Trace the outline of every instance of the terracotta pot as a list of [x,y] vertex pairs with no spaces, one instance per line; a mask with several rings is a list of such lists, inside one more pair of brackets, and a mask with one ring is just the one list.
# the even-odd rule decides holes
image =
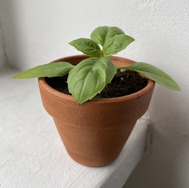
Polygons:
[[[84,165],[94,167],[107,165],[117,158],[130,134],[136,122],[146,111],[149,105],[155,83],[149,79],[147,86],[141,90],[135,93],[121,97],[101,99],[94,99],[83,104],[77,104],[72,96],[60,92],[52,88],[45,82],[44,78],[39,78],[39,86],[43,103],[46,110],[54,119],[56,126],[69,155],[76,161]],[[116,66],[127,66],[133,63],[133,61],[127,59],[113,56],[115,57],[110,57]],[[63,60],[75,64],[88,57],[84,55],[77,55],[59,59],[55,61]]]

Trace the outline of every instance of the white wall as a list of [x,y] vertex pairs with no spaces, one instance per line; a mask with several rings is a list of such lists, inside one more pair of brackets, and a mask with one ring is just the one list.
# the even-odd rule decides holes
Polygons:
[[6,24],[4,25],[9,63],[22,70],[41,64],[43,64],[60,57],[79,53],[72,47],[68,45],[68,42],[79,37],[89,37],[91,32],[95,27],[103,25],[114,25],[120,27],[129,35],[133,36],[137,40],[124,51],[118,55],[130,58],[134,60],[148,62],[161,68],[171,75],[178,82],[182,89],[182,92],[174,92],[161,87],[157,85],[155,91],[150,108],[151,119],[153,124],[153,142],[150,154],[144,158],[135,171],[127,184],[128,188],[165,188],[189,188],[189,144],[189,98],[189,35],[189,1],[185,0],[179,0],[169,1],[161,0],[157,1],[153,0],[121,0],[117,1],[109,0],[85,0],[81,1],[71,0],[56,0],[52,1],[42,0],[35,1],[23,0],[1,0],[1,5],[3,8],[3,20]]

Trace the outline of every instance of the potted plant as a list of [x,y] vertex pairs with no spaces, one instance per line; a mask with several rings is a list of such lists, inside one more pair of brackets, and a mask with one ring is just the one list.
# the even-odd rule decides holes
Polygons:
[[115,160],[121,151],[136,122],[146,111],[150,102],[154,87],[154,81],[172,90],[181,90],[172,78],[158,68],[148,64],[140,62],[134,62],[124,58],[112,56],[116,54],[127,47],[127,46],[135,40],[117,27],[111,27],[103,26],[95,29],[91,35],[91,39],[83,38],[78,39],[68,43],[85,54],[61,58],[50,63],[32,68],[13,77],[17,79],[34,78],[39,78],[39,86],[43,104],[47,112],[53,117],[59,133],[66,148],[71,157],[76,161],[87,166],[104,166]]

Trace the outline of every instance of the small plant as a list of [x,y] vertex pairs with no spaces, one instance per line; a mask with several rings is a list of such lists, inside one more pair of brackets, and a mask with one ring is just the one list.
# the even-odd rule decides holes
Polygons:
[[68,74],[68,78],[67,82],[69,91],[75,99],[77,103],[81,104],[87,101],[87,100],[91,100],[94,96],[102,91],[108,83],[110,83],[117,72],[117,69],[126,69],[131,71],[135,71],[160,84],[163,86],[173,90],[181,90],[177,84],[171,77],[161,70],[153,66],[146,63],[137,62],[127,67],[116,67],[113,63],[108,57],[109,56],[116,54],[127,47],[131,43],[135,40],[131,36],[125,35],[123,31],[117,27],[111,27],[103,26],[97,28],[93,31],[91,35],[91,39],[85,38],[81,38],[71,41],[69,44],[85,54],[91,56],[91,57],[84,60],[79,63],[75,66],[67,62],[63,61],[41,65],[23,72],[13,77],[13,78],[17,79],[21,79],[43,77],[60,77]]

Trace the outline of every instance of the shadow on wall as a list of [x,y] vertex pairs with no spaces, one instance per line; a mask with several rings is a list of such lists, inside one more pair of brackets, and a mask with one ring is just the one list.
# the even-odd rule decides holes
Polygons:
[[4,37],[2,25],[4,24],[2,24],[1,15],[0,16],[0,69],[4,67],[7,63],[6,55],[5,50],[5,46],[6,48],[4,41]]
[[[10,62],[11,66],[14,67],[14,62],[19,62],[21,57],[20,55],[19,46],[21,45],[20,43],[20,39],[19,39],[22,34],[19,32],[18,28],[23,26],[19,23],[19,19],[15,11],[16,1],[10,0],[11,1],[4,0],[0,0],[0,14],[2,22],[2,26],[4,31],[4,39],[6,44],[6,48],[5,48],[7,56],[8,62]],[[20,68],[17,66],[16,64],[16,68]]]

